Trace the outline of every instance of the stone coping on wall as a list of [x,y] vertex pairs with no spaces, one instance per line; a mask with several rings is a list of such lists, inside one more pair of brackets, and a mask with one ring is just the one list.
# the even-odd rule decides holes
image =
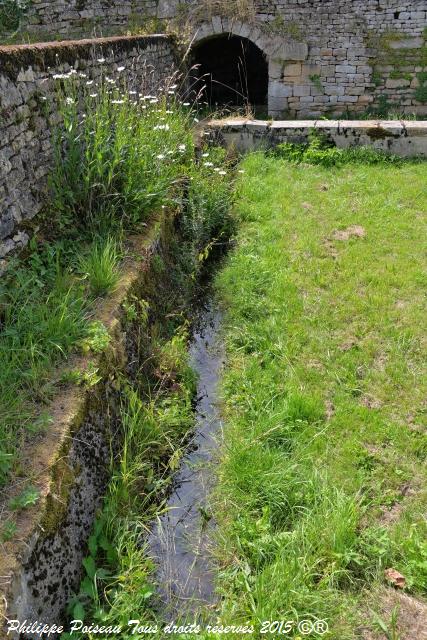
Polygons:
[[292,121],[280,120],[257,120],[246,118],[228,118],[219,120],[211,120],[206,127],[206,132],[216,134],[226,146],[233,146],[240,152],[273,147],[283,142],[298,143],[307,142],[311,132],[316,131],[325,135],[328,140],[340,148],[345,148],[357,146],[369,146],[404,157],[411,157],[418,156],[427,157],[427,120],[298,120]]
[[93,50],[109,48],[113,51],[119,48],[121,52],[130,51],[136,47],[142,50],[152,45],[174,40],[170,35],[162,34],[152,34],[154,35],[117,36],[75,40],[65,40],[50,42],[42,42],[38,43],[0,46],[0,72],[15,80],[18,76],[20,69],[35,65],[41,68],[56,67],[63,63],[74,63],[77,58],[87,58]]

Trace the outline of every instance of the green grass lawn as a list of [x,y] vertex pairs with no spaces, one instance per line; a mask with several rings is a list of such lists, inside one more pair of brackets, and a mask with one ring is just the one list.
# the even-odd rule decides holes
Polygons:
[[[237,210],[241,223],[236,246],[217,278],[217,288],[226,310],[224,331],[228,354],[223,383],[225,426],[216,498],[219,521],[219,590],[223,598],[222,620],[227,621],[300,620],[311,616],[329,621],[329,638],[410,638],[398,629],[405,625],[403,612],[384,606],[391,588],[383,572],[391,567],[404,575],[406,592],[422,602],[427,593],[426,491],[425,474],[427,410],[426,267],[426,165],[421,163],[380,164],[372,166],[356,162],[337,167],[297,164],[256,153],[243,160]],[[299,637],[296,627],[290,637]],[[372,634],[364,636],[363,626]]]

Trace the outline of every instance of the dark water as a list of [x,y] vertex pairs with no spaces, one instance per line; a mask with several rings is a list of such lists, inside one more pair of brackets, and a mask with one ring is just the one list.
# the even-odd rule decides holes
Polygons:
[[195,433],[175,478],[174,489],[168,501],[167,510],[153,526],[149,539],[149,554],[158,566],[156,578],[158,582],[161,605],[168,618],[182,618],[193,615],[201,606],[213,603],[213,569],[210,562],[209,539],[214,525],[209,506],[209,497],[212,487],[212,460],[221,426],[219,407],[217,405],[217,388],[220,371],[223,364],[223,352],[218,339],[218,332],[221,320],[220,313],[208,305],[200,317],[190,348],[190,363],[198,376],[197,399],[195,410]]

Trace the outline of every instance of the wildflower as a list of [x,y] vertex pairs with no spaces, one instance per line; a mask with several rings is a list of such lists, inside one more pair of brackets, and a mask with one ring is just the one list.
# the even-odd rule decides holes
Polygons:
[[91,86],[92,85],[94,81],[92,80],[90,80],[86,82],[87,87],[88,86]]
[[106,78],[106,82],[110,84],[115,84],[115,80],[111,78],[107,77]]
[[70,76],[67,74],[54,74],[53,77],[55,79],[68,79]]
[[94,93],[95,94],[90,94],[91,99],[92,98],[96,98],[98,94]]
[[121,66],[117,68],[117,71],[120,73],[125,70],[125,67],[123,66]]
[[169,90],[168,93],[170,95],[174,95],[175,93],[175,91],[171,90]]
[[245,173],[244,170],[238,170],[238,173],[243,174]]
[[190,103],[189,102],[185,102],[184,101],[183,106],[190,106]]
[[105,62],[105,58],[100,58],[96,60],[99,62],[97,63],[101,63],[101,64]]
[[204,158],[205,158],[209,157],[209,153],[205,152],[207,153],[203,153],[202,156]]
[[124,104],[124,100],[112,100],[111,103],[114,104]]
[[81,73],[78,75],[82,78],[87,78],[87,74],[83,73]]
[[170,89],[172,90],[176,89],[178,85],[176,84],[172,85],[171,85]]
[[219,167],[215,167],[214,170],[215,172],[219,172],[220,170],[220,168]]
[[156,156],[157,159],[162,160],[166,157],[164,156],[166,155],[160,154]]
[[179,151],[183,151],[182,152],[186,150],[186,145],[184,144],[182,144],[178,146]]
[[132,95],[137,95],[137,92],[135,91],[129,91],[129,94]]
[[67,97],[66,100],[66,104],[69,105],[74,104],[74,102],[73,98],[69,97]]
[[226,171],[222,170],[221,170],[217,172],[219,173],[217,174],[222,175],[226,175]]
[[158,103],[158,99],[156,98],[154,98],[150,100],[150,104],[154,104]]
[[198,118],[194,118],[194,122],[197,123],[199,123],[199,119]]
[[168,124],[163,124],[165,125],[156,125],[153,130],[164,130],[168,131],[170,128]]
[[211,162],[204,162],[204,166],[208,167],[212,167],[213,165],[213,163]]

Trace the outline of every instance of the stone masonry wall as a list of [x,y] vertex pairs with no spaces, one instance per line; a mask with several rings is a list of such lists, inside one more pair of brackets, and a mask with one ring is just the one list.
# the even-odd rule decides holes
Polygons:
[[[57,40],[63,38],[105,36],[134,32],[149,20],[156,16],[157,0],[32,0],[24,3],[26,7],[17,18],[16,28],[20,21],[19,32],[15,37],[22,41],[29,40]],[[0,22],[0,37],[2,31]]]
[[178,32],[180,37],[196,44],[203,39],[225,33],[232,33],[249,38],[264,52],[269,62],[269,113],[275,116],[316,118],[322,115],[346,116],[370,109],[385,113],[391,110],[414,114],[419,117],[427,115],[427,0],[413,0],[405,3],[400,0],[89,0],[31,0],[22,18],[19,39],[54,39],[128,32],[134,33],[142,27],[159,30],[167,24]]
[[397,0],[238,0],[232,3],[221,0],[159,0],[158,16],[188,24],[189,28],[188,38],[194,38],[195,44],[219,34],[230,33],[248,38],[264,52],[269,62],[269,113],[276,116],[317,118],[325,114],[334,116],[365,111],[369,106],[385,113],[392,109],[421,116],[427,115],[427,0],[413,0],[409,3]]
[[84,82],[94,81],[94,91],[101,74],[126,80],[128,87],[145,93],[152,91],[176,70],[176,56],[173,41],[165,36],[143,37],[113,38],[41,45],[25,45],[13,47],[0,47],[0,271],[4,268],[7,258],[29,242],[30,229],[36,222],[35,217],[42,208],[46,197],[48,175],[53,161],[52,131],[59,119],[55,106],[55,85],[59,80],[53,76],[74,72]]

